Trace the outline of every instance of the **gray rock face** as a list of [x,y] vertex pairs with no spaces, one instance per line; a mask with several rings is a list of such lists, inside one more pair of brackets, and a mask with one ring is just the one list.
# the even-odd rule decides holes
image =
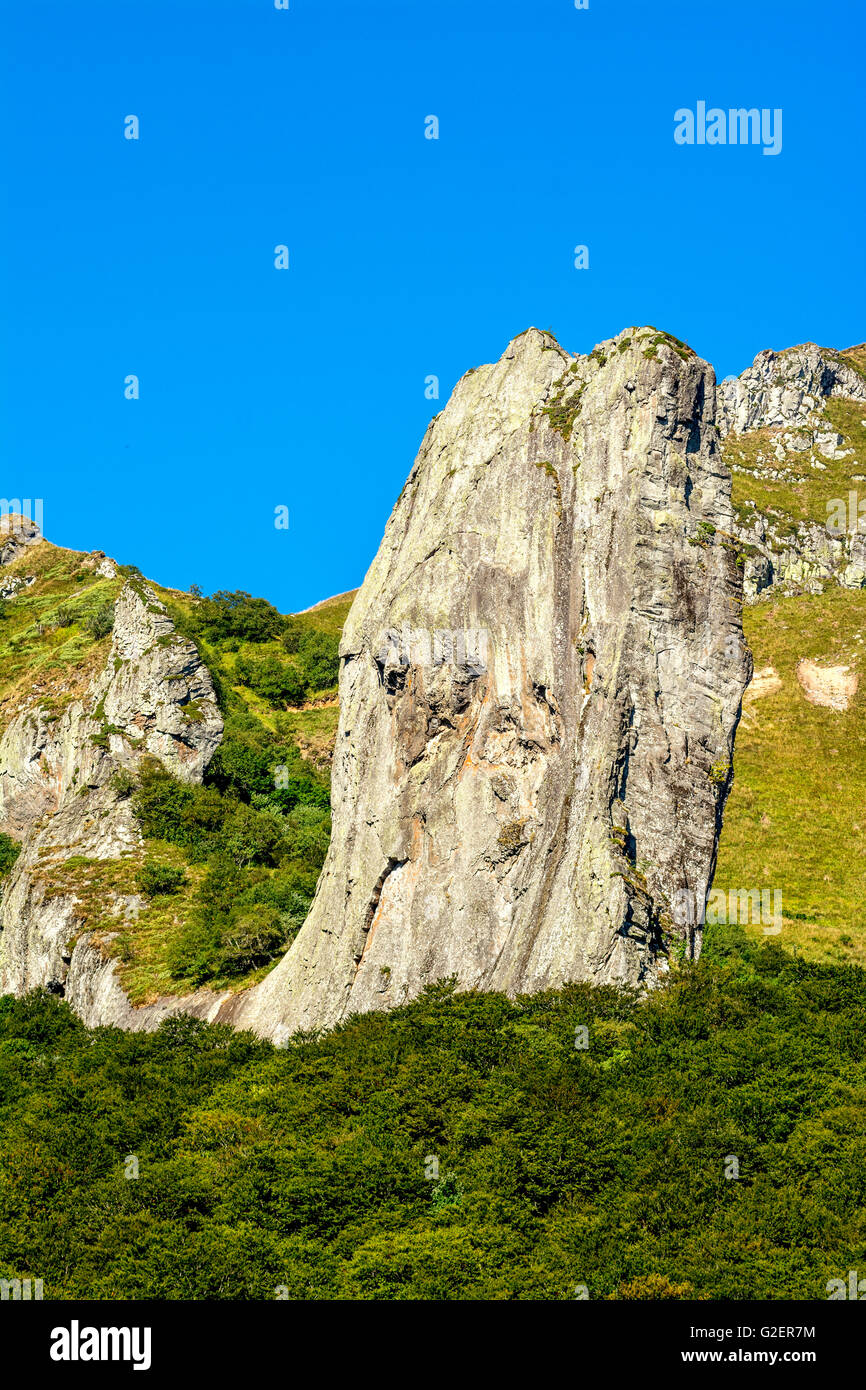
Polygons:
[[154,1031],[165,1018],[183,1014],[211,1021],[218,1017],[221,1008],[231,996],[229,991],[217,995],[206,988],[184,996],[163,996],[151,1004],[138,1007],[132,1006],[117,977],[117,961],[105,951],[104,942],[94,940],[91,933],[85,932],[78,937],[69,957],[64,987],[65,996],[88,1027],[111,1025],[131,1031]]
[[[843,459],[854,451],[845,448],[842,436],[829,427],[823,408],[829,399],[840,398],[866,403],[866,379],[839,355],[810,343],[780,353],[762,352],[739,378],[727,378],[721,385],[718,418],[721,435],[734,437],[761,429],[771,430],[772,461],[758,456],[761,465],[756,475],[765,482],[796,483],[804,466],[825,471],[825,460]],[[866,587],[866,534],[835,534],[816,522],[792,524],[780,511],[763,514],[751,502],[747,522],[736,529],[750,551],[745,567],[744,590],[746,602],[753,602],[773,590],[820,592],[828,581],[849,588]]]
[[632,329],[577,359],[533,329],[513,341],[499,361],[466,374],[431,426],[343,632],[340,717],[333,771],[334,834],[311,913],[287,956],[259,987],[231,1001],[222,1016],[276,1038],[290,1029],[330,1026],[348,1013],[399,1004],[438,978],[456,975],[462,986],[526,991],[578,980],[652,983],[664,971],[670,948],[697,954],[700,939],[675,907],[688,896],[702,905],[713,871],[742,694],[752,669],[741,628],[742,579],[736,561],[729,474],[719,458],[715,421],[715,378],[708,364],[650,329]]
[[836,583],[845,588],[857,589],[866,587],[866,534],[835,537],[826,528],[813,523],[798,525],[794,533],[777,523],[776,518],[755,512],[751,527],[741,527],[738,532],[744,541],[757,547],[757,552],[747,559],[744,572],[744,597],[747,604],[758,600],[774,587],[785,592],[822,592],[826,583]]
[[[0,737],[0,830],[23,842],[22,850],[4,886],[0,910],[0,994],[51,984],[64,991],[73,1007],[89,1002],[97,960],[84,962],[89,943],[76,941],[82,923],[75,892],[58,889],[57,876],[69,858],[113,859],[141,846],[141,834],[128,800],[114,786],[113,777],[122,767],[133,771],[143,755],[155,756],[179,778],[199,782],[223,732],[211,678],[194,645],[178,635],[153,591],[145,583],[130,581],[116,601],[111,653],[84,699],[73,701],[58,718],[36,703],[21,709]],[[118,996],[107,1016],[94,1017],[82,1009],[90,1022],[119,1022],[129,1007],[115,981]],[[106,904],[121,924],[125,915],[137,911],[137,899]],[[77,997],[76,979],[85,983],[90,993]],[[99,979],[113,978],[113,961],[103,969]]]
[[42,535],[38,525],[27,517],[16,514],[5,514],[0,517],[0,566],[11,564],[16,559],[30,546],[42,541]]
[[222,738],[223,724],[209,671],[203,663],[193,642],[179,636],[153,591],[144,585],[126,584],[117,601],[111,658],[95,693],[110,729],[109,748],[120,762],[143,752],[155,757],[180,780],[198,783]]
[[[757,355],[752,366],[738,377],[726,378],[720,385],[718,419],[720,434],[725,435],[731,430],[741,433],[764,427],[785,426],[792,427],[809,426],[828,398],[839,396],[866,402],[866,381],[849,365],[836,356],[810,342],[780,353],[765,350]],[[827,429],[825,424],[819,424],[819,432]]]

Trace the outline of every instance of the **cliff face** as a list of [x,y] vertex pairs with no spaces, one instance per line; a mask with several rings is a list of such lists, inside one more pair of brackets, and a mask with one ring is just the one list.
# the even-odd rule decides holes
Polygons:
[[724,453],[733,471],[739,535],[749,551],[745,571],[745,598],[751,602],[775,587],[784,592],[818,591],[829,581],[851,589],[866,586],[866,524],[858,531],[856,515],[840,526],[836,520],[843,501],[847,510],[849,492],[866,479],[866,353],[862,345],[840,353],[808,343],[781,352],[761,351],[750,369],[721,383],[718,419],[721,435],[726,436]]
[[[133,1022],[133,1013],[114,977],[114,965],[81,930],[76,892],[62,889],[63,867],[76,858],[110,860],[140,847],[142,837],[124,788],[122,772],[133,773],[143,756],[156,757],[181,780],[199,782],[223,732],[211,678],[193,643],[178,635],[153,591],[140,580],[130,580],[115,601],[113,635],[105,663],[60,713],[35,688],[5,727],[0,742],[0,830],[22,843],[21,852],[4,886],[0,910],[0,992],[19,992],[42,985],[63,993],[89,1023]],[[138,899],[126,896],[109,903],[106,911],[119,922],[139,908]]]
[[455,974],[462,985],[523,992],[572,980],[653,982],[666,967],[667,951],[700,949],[682,902],[703,900],[712,875],[742,693],[751,671],[739,616],[742,594],[727,473],[716,442],[714,372],[684,346],[652,329],[633,329],[576,359],[535,329],[514,340],[498,362],[466,374],[429,430],[343,633],[339,728],[333,767],[334,834],[313,909],[287,956],[263,983],[228,1007],[232,1020],[268,1034],[332,1024],[350,1012],[401,1003],[438,978]]

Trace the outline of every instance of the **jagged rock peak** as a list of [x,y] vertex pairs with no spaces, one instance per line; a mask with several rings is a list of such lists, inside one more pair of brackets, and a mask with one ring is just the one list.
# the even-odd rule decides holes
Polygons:
[[838,397],[866,401],[866,379],[839,353],[807,342],[779,353],[768,349],[757,354],[752,365],[738,377],[728,377],[720,384],[719,425],[723,434],[732,431],[742,433],[763,427],[804,425],[810,423],[827,398]]
[[199,782],[221,739],[224,726],[210,674],[193,642],[179,635],[159,598],[147,583],[135,578],[127,580],[116,602],[111,656],[97,691],[98,705],[111,731],[108,744],[120,759],[130,750],[155,756],[182,781]]
[[277,1038],[288,1029],[330,1026],[349,1012],[399,1004],[436,979],[456,974],[462,986],[527,991],[576,979],[651,983],[665,970],[671,950],[695,954],[701,942],[693,920],[711,881],[742,693],[751,669],[741,627],[742,580],[732,528],[730,478],[717,448],[714,373],[684,343],[652,328],[634,328],[579,357],[565,352],[551,335],[532,328],[512,341],[498,361],[467,372],[429,428],[343,632],[338,731],[332,785],[334,833],[312,911],[287,956],[263,983],[229,1007],[231,1020]]

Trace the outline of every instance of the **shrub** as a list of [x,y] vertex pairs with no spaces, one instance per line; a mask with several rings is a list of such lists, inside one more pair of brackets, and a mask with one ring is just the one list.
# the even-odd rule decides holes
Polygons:
[[156,763],[146,763],[142,771],[141,784],[134,797],[133,808],[142,823],[145,835],[183,846],[190,851],[190,857],[195,860],[205,860],[216,846],[228,809],[217,790],[181,783]]
[[104,602],[89,612],[84,620],[84,627],[94,639],[99,639],[109,634],[112,630],[114,622],[114,605],[108,602]]
[[260,906],[241,913],[225,930],[217,964],[222,973],[229,975],[241,975],[268,963],[285,949],[286,934],[281,915],[275,907]]
[[21,844],[4,833],[0,833],[0,877],[4,876],[13,866],[16,861],[21,850]]
[[282,644],[286,652],[298,657],[306,686],[312,691],[329,689],[336,684],[339,674],[339,640],[337,636],[307,626],[295,618],[288,618],[282,637]]
[[278,636],[283,629],[284,619],[276,608],[264,599],[253,597],[245,591],[217,591],[211,597],[199,600],[195,610],[194,621],[196,626],[209,641],[218,642],[233,638],[254,643],[266,642]]
[[127,768],[119,768],[112,776],[110,780],[110,787],[122,798],[130,796],[137,788],[139,784],[134,775]]
[[275,654],[269,654],[259,659],[241,655],[236,663],[235,672],[238,681],[250,688],[274,708],[279,709],[302,704],[306,696],[307,686],[303,673],[294,663],[284,662]]
[[301,654],[304,674],[308,687],[312,690],[328,689],[336,684],[339,676],[339,643],[337,638],[323,632],[311,631],[302,644]]
[[76,621],[75,616],[71,609],[66,605],[60,605],[56,610],[53,617],[54,625],[58,628],[62,629],[70,626]]
[[183,869],[151,859],[146,859],[136,878],[137,885],[142,893],[149,897],[172,894],[178,891],[187,880]]

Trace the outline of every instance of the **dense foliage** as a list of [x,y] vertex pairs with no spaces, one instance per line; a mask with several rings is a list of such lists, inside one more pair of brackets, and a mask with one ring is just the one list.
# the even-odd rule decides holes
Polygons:
[[233,639],[258,643],[268,641],[280,635],[285,621],[279,611],[265,599],[253,597],[244,591],[218,591],[208,598],[202,598],[196,606],[195,620],[198,630],[209,642],[218,643]]
[[[145,764],[131,803],[148,839],[181,848],[187,863],[208,865],[193,894],[192,910],[166,949],[166,962],[174,979],[193,986],[239,977],[267,964],[287,949],[305,919],[331,835],[327,786],[291,741],[274,735],[252,717],[234,711],[225,737],[210,766],[203,786],[176,781],[156,760]],[[179,890],[186,877],[183,870],[153,858],[146,860],[138,876],[138,887],[152,898]]]
[[322,630],[301,618],[283,616],[267,601],[244,592],[219,591],[208,598],[201,598],[185,616],[184,627],[190,635],[214,648],[218,661],[228,653],[237,653],[230,674],[232,683],[248,687],[270,707],[279,710],[302,705],[310,696],[335,687],[339,672],[338,635]]
[[[338,633],[321,631],[307,619],[285,617],[266,601],[238,591],[180,601],[176,595],[166,597],[167,608],[178,630],[196,643],[210,671],[225,722],[224,736],[208,767],[203,786],[178,781],[156,759],[142,765],[140,776],[117,790],[130,797],[148,844],[147,858],[136,874],[135,887],[147,897],[150,908],[118,936],[114,948],[124,964],[124,983],[138,1003],[170,988],[182,992],[207,984],[216,987],[244,984],[285,952],[305,920],[331,836],[328,772],[302,755],[293,718],[285,709],[334,684],[338,671]],[[249,698],[242,687],[249,687],[267,708]]]
[[17,858],[21,848],[20,843],[4,833],[0,833],[0,879],[11,869]]
[[732,929],[718,929],[707,956],[643,1001],[613,989],[576,986],[517,1000],[434,987],[410,1006],[353,1019],[328,1035],[293,1039],[284,1049],[190,1020],[170,1020],[153,1035],[84,1029],[64,1004],[47,995],[0,999],[0,1276],[44,1278],[46,1297],[149,1298],[311,1298],[571,1298],[585,1284],[591,1297],[826,1298],[826,1281],[866,1267],[866,1163],[863,969],[804,963],[772,945],[753,946]]

